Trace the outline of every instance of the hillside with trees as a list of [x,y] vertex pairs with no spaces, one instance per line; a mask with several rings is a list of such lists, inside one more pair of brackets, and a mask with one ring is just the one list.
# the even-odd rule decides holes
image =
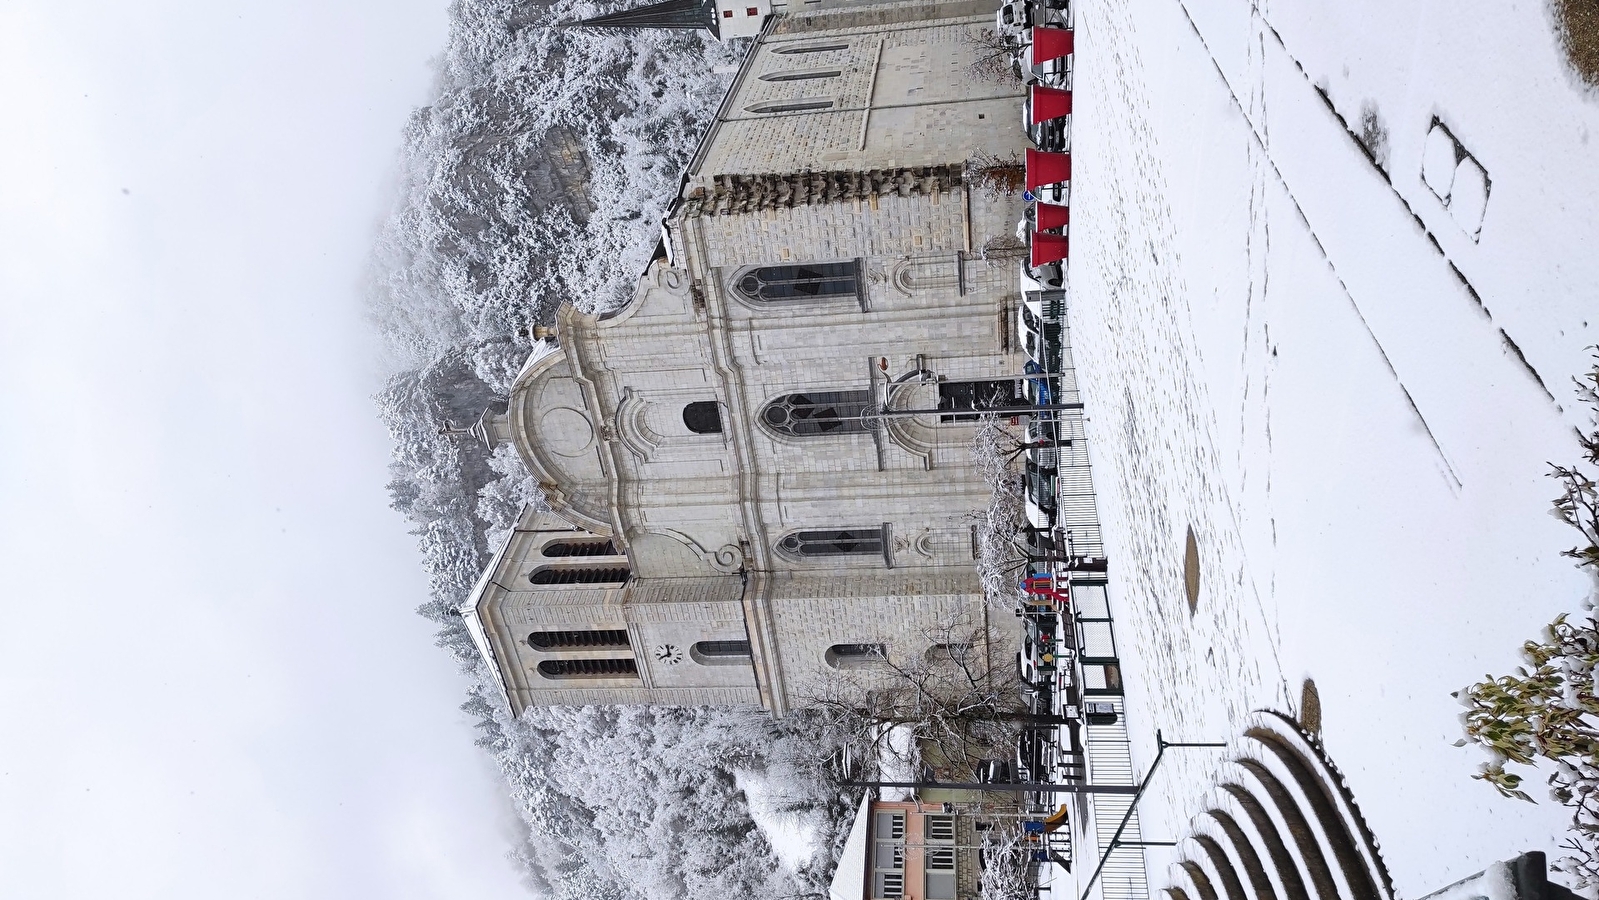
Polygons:
[[[555,27],[608,9],[589,3],[456,0],[449,42],[439,56],[435,101],[414,113],[404,133],[397,198],[375,249],[371,313],[395,361],[395,373],[375,399],[394,442],[389,485],[393,507],[412,522],[431,582],[431,597],[418,611],[439,625],[438,643],[479,680],[463,708],[476,718],[528,829],[520,857],[538,894],[554,897],[610,898],[750,895],[780,887],[782,896],[822,891],[853,805],[814,773],[792,723],[776,724],[760,710],[601,708],[533,710],[514,722],[501,707],[455,612],[523,504],[540,502],[537,489],[509,447],[494,453],[440,428],[466,425],[503,398],[532,348],[531,329],[550,322],[562,302],[592,311],[623,303],[653,251],[662,213],[727,84],[726,69],[742,51],[692,33],[616,33]],[[744,784],[763,784],[760,807],[799,824],[819,851],[809,861],[784,867],[754,817]]]

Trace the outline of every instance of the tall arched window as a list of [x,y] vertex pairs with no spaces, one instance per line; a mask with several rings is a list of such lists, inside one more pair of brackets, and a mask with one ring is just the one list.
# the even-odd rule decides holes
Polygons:
[[690,657],[696,662],[703,665],[732,665],[747,664],[751,659],[751,644],[746,640],[737,641],[699,641],[690,647]]
[[814,557],[848,555],[882,555],[884,551],[883,531],[881,527],[875,528],[822,530],[792,532],[780,539],[777,546],[780,550],[799,557]]
[[810,69],[808,70],[796,70],[773,72],[760,76],[760,80],[771,82],[784,82],[841,77],[843,73],[839,70]]
[[529,576],[532,583],[538,585],[605,584],[621,585],[626,583],[630,576],[630,568],[623,566],[551,566],[537,569]]
[[814,98],[801,98],[797,99],[769,101],[757,103],[746,107],[747,112],[763,114],[798,112],[831,109],[834,105],[834,101],[830,99]]
[[817,44],[787,47],[775,50],[776,53],[788,55],[814,53],[847,49],[849,45],[844,43],[833,43],[829,44]]
[[547,660],[538,664],[537,671],[542,677],[555,679],[572,678],[603,678],[636,677],[638,673],[636,662],[631,658],[606,658],[604,659],[579,659]]
[[607,629],[605,630],[572,630],[540,631],[529,634],[527,641],[530,646],[541,651],[568,649],[596,649],[629,648],[630,644],[627,631],[623,629]]
[[786,302],[837,299],[859,299],[860,268],[857,260],[845,262],[815,263],[789,265],[764,266],[747,271],[737,277],[735,287],[739,294],[750,300],[758,302]]
[[587,539],[570,541],[558,541],[545,545],[542,549],[542,555],[546,557],[585,557],[618,555],[613,541],[606,539]]
[[723,428],[719,406],[716,401],[694,401],[684,407],[683,418],[686,428],[697,434],[722,434]]
[[880,643],[833,644],[826,652],[824,658],[828,665],[834,668],[860,668],[869,666],[886,659],[886,646]]
[[762,419],[770,427],[782,434],[793,436],[809,436],[831,434],[868,433],[871,429],[862,417],[871,409],[871,396],[869,390],[851,391],[825,391],[788,394],[771,401],[762,412]]

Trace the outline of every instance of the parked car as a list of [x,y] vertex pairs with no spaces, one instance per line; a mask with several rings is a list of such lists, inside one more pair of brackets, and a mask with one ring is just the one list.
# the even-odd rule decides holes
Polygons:
[[[1027,302],[1019,306],[1017,314],[1017,335],[1020,346],[1037,368],[1027,374],[1042,373],[1055,376],[1060,373],[1063,362],[1062,327],[1059,323],[1044,322]],[[1036,384],[1037,379],[1025,379],[1029,385]],[[1053,401],[1034,400],[1041,405]]]
[[1041,466],[1031,459],[1027,459],[1024,464],[1023,476],[1024,484],[1024,511],[1028,523],[1034,528],[1051,528],[1056,524],[1058,504],[1057,470],[1053,467]]
[[1012,53],[1011,67],[1014,75],[1026,85],[1036,84],[1070,90],[1074,80],[1074,53],[1041,62],[1036,61],[1032,43],[1029,32],[1022,36],[1017,47]]
[[976,780],[981,783],[990,784],[1000,784],[1013,783],[1015,779],[1015,768],[1013,760],[989,759],[980,761],[976,767]]
[[1072,11],[1067,0],[1008,0],[996,9],[996,29],[1002,37],[1025,39],[1026,34],[1034,26],[1045,25],[1070,28],[1072,20]]
[[1023,130],[1029,140],[1037,149],[1052,152],[1068,152],[1070,148],[1071,115],[1053,118],[1037,123],[1033,122],[1033,109],[1034,99],[1030,93],[1023,103],[1022,122]]
[[[1065,288],[1067,283],[1067,260],[1052,261],[1034,267],[1030,258],[1022,258],[1021,265],[1022,287],[1024,291],[1031,290],[1057,290]],[[1034,232],[1031,223],[1024,219],[1022,224],[1023,242],[1031,248]]]

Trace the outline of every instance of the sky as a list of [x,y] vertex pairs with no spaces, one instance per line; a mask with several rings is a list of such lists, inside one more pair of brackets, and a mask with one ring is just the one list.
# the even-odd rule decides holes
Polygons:
[[527,895],[508,856],[516,820],[489,757],[473,746],[460,676],[414,611],[427,591],[413,540],[383,492],[388,443],[370,399],[385,375],[361,292],[373,239],[392,198],[400,133],[410,109],[426,103],[447,28],[445,0],[82,3],[0,0],[0,606],[0,883],[11,898],[495,898]]

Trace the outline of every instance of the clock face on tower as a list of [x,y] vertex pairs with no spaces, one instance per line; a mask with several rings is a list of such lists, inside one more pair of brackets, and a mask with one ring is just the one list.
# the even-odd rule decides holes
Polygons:
[[657,660],[668,665],[675,665],[681,663],[684,658],[682,650],[673,644],[665,643],[654,647],[654,655]]

